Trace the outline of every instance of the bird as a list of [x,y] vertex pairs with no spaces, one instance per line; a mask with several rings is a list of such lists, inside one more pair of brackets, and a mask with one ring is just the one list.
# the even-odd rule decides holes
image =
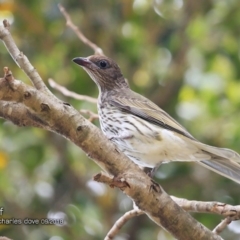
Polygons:
[[99,93],[97,104],[100,126],[102,131],[107,138],[115,144],[116,148],[125,154],[132,161],[142,168],[150,168],[154,173],[162,163],[177,161],[195,162],[211,170],[240,184],[240,155],[235,151],[225,148],[220,148],[208,145],[201,142],[196,139],[181,125],[167,113],[147,98],[131,90],[127,80],[124,77],[120,68],[115,61],[103,55],[99,55],[95,54],[87,57],[75,57],[72,61],[83,68],[98,87]]

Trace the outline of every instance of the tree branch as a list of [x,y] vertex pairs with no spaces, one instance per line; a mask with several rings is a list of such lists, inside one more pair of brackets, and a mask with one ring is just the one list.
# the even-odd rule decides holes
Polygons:
[[73,98],[77,100],[81,100],[96,104],[97,103],[97,99],[95,98],[90,97],[85,95],[81,95],[74,92],[70,91],[66,88],[56,83],[53,79],[49,79],[48,81],[51,87],[57,90],[63,94],[65,96]]
[[219,202],[207,202],[190,200],[179,198],[172,196],[170,197],[180,206],[185,210],[191,212],[212,213],[224,216],[233,218],[235,220],[239,220],[240,218],[240,205],[234,206],[227,204]]
[[88,115],[89,116],[88,120],[91,122],[92,122],[97,119],[99,118],[98,114],[95,113],[89,110],[81,109],[80,112],[82,114]]
[[66,25],[73,30],[78,37],[82,42],[93,50],[95,54],[104,55],[103,50],[98,46],[89,40],[72,21],[69,15],[66,11],[64,7],[60,4],[58,4],[59,9],[65,18],[66,20]]
[[144,214],[144,212],[139,209],[134,209],[127,212],[121,217],[117,220],[104,239],[105,240],[109,240],[114,239],[114,238],[126,222],[132,218]]
[[218,234],[220,234],[232,221],[230,217],[225,218],[223,221],[222,221],[213,229],[213,233]]

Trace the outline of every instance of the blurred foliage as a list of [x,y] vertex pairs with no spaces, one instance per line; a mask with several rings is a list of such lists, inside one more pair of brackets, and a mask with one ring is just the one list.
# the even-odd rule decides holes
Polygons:
[[[20,50],[25,53],[47,83],[48,78],[53,78],[60,84],[81,94],[97,97],[97,88],[84,71],[70,61],[75,57],[92,55],[92,50],[82,44],[71,30],[65,27],[65,21],[57,6],[60,1],[66,8],[73,20],[90,39],[104,49],[105,54],[114,59],[119,63],[125,76],[134,90],[150,98],[185,126],[197,139],[212,145],[230,148],[240,152],[240,127],[239,123],[240,113],[240,70],[239,66],[240,48],[240,2],[236,0],[206,0],[200,1],[184,0],[135,0],[131,1],[91,0],[33,1],[23,0],[0,0],[0,19],[7,18],[12,23],[11,32]],[[84,153],[71,143],[59,136],[39,129],[27,128],[19,128],[8,122],[0,120],[0,206],[4,206],[4,215],[0,217],[22,219],[61,218],[65,220],[64,226],[52,225],[0,225],[0,234],[15,239],[37,240],[102,239],[118,217],[133,206],[131,201],[119,191],[92,181],[92,176],[101,170],[86,157]],[[156,181],[160,182],[166,191],[170,194],[190,199],[210,201],[221,201],[232,204],[240,204],[239,185],[193,163],[172,163],[161,166],[156,176]],[[117,239],[174,239],[157,226],[144,215],[128,222]],[[31,84],[24,74],[16,65],[3,45],[0,48],[0,67],[9,66],[16,78]],[[214,228],[222,219],[218,216],[203,214],[193,214],[196,218],[210,229]],[[65,97],[53,90],[58,97],[72,104],[75,108],[96,111],[96,106]],[[226,239],[239,239],[239,223],[233,223],[221,235]]]

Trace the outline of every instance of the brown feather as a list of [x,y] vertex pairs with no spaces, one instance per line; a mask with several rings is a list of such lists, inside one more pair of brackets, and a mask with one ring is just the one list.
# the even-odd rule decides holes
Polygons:
[[125,89],[125,91],[111,97],[108,97],[108,100],[111,104],[120,109],[143,119],[159,126],[163,128],[168,129],[180,134],[193,140],[195,140],[193,136],[182,126],[168,114],[163,110],[160,108],[155,104],[146,98],[134,92],[129,89]]

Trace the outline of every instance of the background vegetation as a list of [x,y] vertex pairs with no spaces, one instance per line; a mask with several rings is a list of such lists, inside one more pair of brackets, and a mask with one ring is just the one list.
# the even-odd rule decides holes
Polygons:
[[[184,0],[136,0],[132,1],[90,0],[34,1],[22,0],[0,0],[0,18],[8,18],[12,23],[11,31],[17,44],[38,70],[45,81],[51,77],[60,84],[81,94],[97,97],[97,88],[84,71],[70,61],[73,57],[90,55],[94,52],[79,41],[73,32],[65,27],[65,21],[57,6],[60,1],[66,8],[74,21],[91,40],[103,48],[105,54],[117,61],[133,89],[151,99],[185,126],[197,139],[212,145],[234,149],[239,152],[240,138],[240,69],[239,65],[240,49],[240,2],[236,0],[206,0],[200,1]],[[119,191],[91,181],[92,176],[100,170],[82,151],[60,136],[37,129],[16,127],[11,123],[0,120],[0,206],[4,206],[4,214],[1,218],[32,218],[37,219],[49,217],[64,218],[66,222],[65,226],[23,225],[0,225],[0,234],[15,239],[37,240],[102,239],[119,216],[132,207],[131,201]],[[207,201],[220,201],[235,205],[240,203],[239,185],[193,163],[172,163],[161,166],[155,178],[168,193],[183,198]],[[145,216],[141,216],[128,222],[117,239],[139,239],[174,239]],[[0,45],[0,67],[9,66],[16,78],[31,83],[16,65],[9,55],[4,45]],[[210,229],[214,228],[220,221],[220,217],[204,214],[195,214],[196,218]],[[56,92],[58,97],[79,109],[97,110],[94,104],[67,98]],[[227,239],[239,239],[240,223],[232,223],[222,236]]]

